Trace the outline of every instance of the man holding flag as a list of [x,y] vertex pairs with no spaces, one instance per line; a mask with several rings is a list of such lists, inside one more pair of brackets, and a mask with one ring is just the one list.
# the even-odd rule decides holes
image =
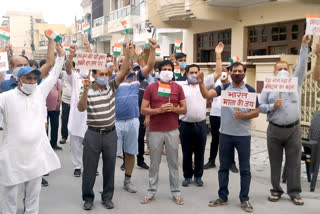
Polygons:
[[164,144],[167,152],[167,158],[169,170],[170,190],[175,203],[180,205],[184,204],[184,200],[181,196],[179,188],[178,154],[179,144],[179,125],[178,120],[180,114],[186,114],[187,110],[184,92],[181,86],[172,81],[174,66],[172,62],[168,60],[166,60],[159,63],[160,76],[160,80],[150,85],[146,88],[141,106],[141,114],[146,115],[150,115],[149,134],[150,132],[150,158],[151,160],[149,172],[149,188],[147,194],[139,201],[143,204],[147,203],[154,199],[158,187],[159,167],[163,149]]

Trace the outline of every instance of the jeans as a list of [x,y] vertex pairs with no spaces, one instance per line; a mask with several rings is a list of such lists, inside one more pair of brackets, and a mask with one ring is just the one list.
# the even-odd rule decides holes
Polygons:
[[62,102],[62,112],[61,119],[62,123],[61,130],[61,135],[63,139],[67,139],[68,137],[68,124],[70,108],[70,105],[66,103]]
[[240,174],[241,184],[240,193],[239,197],[241,202],[248,201],[250,196],[248,196],[249,192],[251,179],[250,164],[250,154],[251,136],[233,136],[222,134],[220,134],[220,145],[219,149],[220,167],[218,172],[219,184],[219,191],[218,193],[220,198],[226,201],[228,200],[228,196],[229,192],[228,190],[229,176],[229,169],[233,162],[234,156],[234,148],[237,150],[239,159]]
[[144,139],[146,131],[146,126],[145,128],[143,121],[142,124],[140,120],[139,132],[138,139],[138,149],[137,162],[139,163],[143,163],[144,161]]

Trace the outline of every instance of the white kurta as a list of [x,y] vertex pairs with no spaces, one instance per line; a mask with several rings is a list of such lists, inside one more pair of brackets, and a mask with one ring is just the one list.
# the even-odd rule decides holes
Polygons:
[[79,112],[78,107],[78,103],[80,99],[80,94],[82,90],[83,92],[83,83],[82,83],[84,80],[77,71],[73,71],[71,75],[69,77],[70,84],[72,88],[71,89],[71,98],[70,109],[68,125],[68,129],[71,135],[72,135],[84,138],[84,136],[87,130],[87,111],[81,112]]
[[49,76],[42,84],[38,85],[34,93],[28,96],[24,94],[17,88],[1,94],[0,97],[0,111],[3,115],[4,131],[3,129],[2,138],[0,142],[0,185],[9,186],[16,185],[39,177],[61,167],[60,162],[56,154],[51,147],[46,133],[44,121],[44,107],[46,102],[46,98],[58,79],[64,61],[63,57],[58,57],[54,66]]

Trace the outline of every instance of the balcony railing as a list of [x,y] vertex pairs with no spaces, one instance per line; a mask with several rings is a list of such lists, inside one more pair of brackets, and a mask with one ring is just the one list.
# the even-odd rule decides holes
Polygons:
[[129,15],[135,15],[139,16],[140,14],[140,8],[143,3],[144,5],[144,1],[136,0],[136,5],[129,5],[125,7],[112,11],[109,13],[109,17],[110,17],[109,21],[120,19],[125,17]]
[[107,24],[109,20],[109,17],[107,16],[103,16],[98,18],[94,20],[93,21],[93,27],[96,27],[102,25]]

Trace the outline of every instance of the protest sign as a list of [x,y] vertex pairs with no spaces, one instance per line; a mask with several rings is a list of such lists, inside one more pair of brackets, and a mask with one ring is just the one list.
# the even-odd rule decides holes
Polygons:
[[93,69],[100,70],[105,69],[106,62],[107,58],[107,55],[102,53],[78,53],[76,59],[76,69]]
[[8,59],[7,54],[6,52],[0,52],[0,72],[4,71],[8,71],[9,69]]
[[228,91],[223,90],[221,93],[221,105],[225,107],[234,107],[238,108],[255,109],[256,107],[256,102],[257,96],[256,98],[256,93],[248,92]]
[[265,78],[264,87],[264,91],[275,92],[295,92],[297,91],[298,83],[298,78],[296,77],[267,77]]
[[307,23],[306,30],[306,34],[309,35],[314,35],[319,36],[320,34],[320,18],[307,18],[306,23]]

